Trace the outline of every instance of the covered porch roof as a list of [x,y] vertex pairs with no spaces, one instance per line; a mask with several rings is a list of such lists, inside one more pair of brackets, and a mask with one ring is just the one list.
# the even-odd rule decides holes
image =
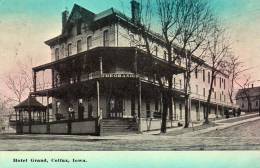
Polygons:
[[[184,73],[185,69],[185,68],[175,64],[176,63],[170,63],[166,60],[165,60],[153,55],[149,55],[144,51],[138,48],[134,47],[97,47],[74,55],[63,58],[59,60],[55,61],[32,68],[34,72],[42,71],[47,69],[51,69],[61,64],[67,64],[65,63],[76,62],[74,61],[81,63],[88,61],[86,60],[90,60],[94,61],[93,64],[98,64],[98,58],[101,56],[105,64],[106,61],[111,62],[111,58],[115,62],[119,62],[122,64],[127,64],[132,63],[128,61],[133,61],[137,58],[135,58],[136,55],[138,59],[137,59],[139,66],[138,68],[145,67],[141,64],[143,64],[149,67],[149,68],[153,68],[152,71],[159,70],[166,73],[170,71],[174,74]],[[124,57],[123,59],[121,58]]]

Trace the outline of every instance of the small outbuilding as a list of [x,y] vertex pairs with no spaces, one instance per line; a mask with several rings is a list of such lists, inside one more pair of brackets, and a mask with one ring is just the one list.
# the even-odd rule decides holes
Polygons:
[[47,107],[42,104],[38,101],[37,101],[35,97],[29,96],[27,99],[18,104],[19,105],[14,106],[16,118],[16,127],[17,133],[23,133],[23,129],[22,129],[24,125],[28,125],[28,131],[30,134],[31,130],[31,125],[34,124],[41,123],[45,123],[49,121],[48,112]]

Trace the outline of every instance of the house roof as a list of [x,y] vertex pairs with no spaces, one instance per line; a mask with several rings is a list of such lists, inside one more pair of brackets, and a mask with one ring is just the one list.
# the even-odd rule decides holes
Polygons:
[[31,110],[44,110],[47,108],[35,99],[37,98],[29,96],[27,99],[18,104],[19,105],[14,106],[15,109],[22,109],[29,110],[27,109],[31,108]]
[[[74,5],[71,12],[67,22],[69,25],[69,23],[72,18],[73,14],[77,12],[78,11],[82,17],[82,20],[86,22],[87,21],[97,22],[107,18],[107,17],[112,16],[119,18],[127,23],[127,24],[132,26],[133,27],[138,28],[139,25],[134,24],[131,18],[127,16],[118,10],[114,8],[111,8],[96,14],[76,4],[74,4]],[[165,41],[162,35],[159,34],[150,30],[147,32],[149,36],[150,36],[159,42],[159,43],[163,44],[166,42]],[[66,39],[66,33],[65,35],[64,33],[44,42],[48,45],[54,44],[52,43],[58,41],[65,39]],[[212,67],[211,66],[207,64],[204,60],[194,55],[193,54],[192,59],[195,61],[199,63],[203,64],[208,67]],[[174,44],[174,48],[178,49],[176,50],[181,50],[179,46],[176,44]],[[227,77],[229,76],[223,72],[217,71]]]
[[243,98],[245,98],[247,94],[249,97],[256,97],[260,98],[260,86],[256,87],[247,88],[243,89],[239,89],[236,95],[236,99]]

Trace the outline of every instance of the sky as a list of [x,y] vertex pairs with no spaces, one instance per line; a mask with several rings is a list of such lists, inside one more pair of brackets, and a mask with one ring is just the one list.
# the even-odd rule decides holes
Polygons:
[[[4,76],[17,70],[17,64],[22,62],[26,63],[30,62],[34,66],[40,65],[49,62],[51,60],[49,47],[43,42],[61,33],[61,12],[67,8],[71,10],[74,3],[76,3],[95,13],[100,12],[109,8],[114,7],[120,10],[124,13],[130,16],[130,0],[73,0],[4,0],[0,0],[0,75],[0,79],[4,79]],[[231,38],[232,44],[232,49],[235,55],[240,56],[245,65],[252,69],[248,72],[251,75],[253,80],[260,80],[260,74],[258,72],[260,65],[260,0],[211,0],[212,7],[216,14],[221,20],[223,24],[227,29]],[[3,81],[0,84],[0,91],[3,92],[4,88]]]

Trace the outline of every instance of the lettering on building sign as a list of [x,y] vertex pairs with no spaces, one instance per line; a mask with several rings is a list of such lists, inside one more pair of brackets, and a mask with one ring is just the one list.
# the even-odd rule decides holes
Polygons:
[[134,78],[137,76],[134,74],[113,74],[110,73],[106,74],[102,74],[102,77],[107,78]]

